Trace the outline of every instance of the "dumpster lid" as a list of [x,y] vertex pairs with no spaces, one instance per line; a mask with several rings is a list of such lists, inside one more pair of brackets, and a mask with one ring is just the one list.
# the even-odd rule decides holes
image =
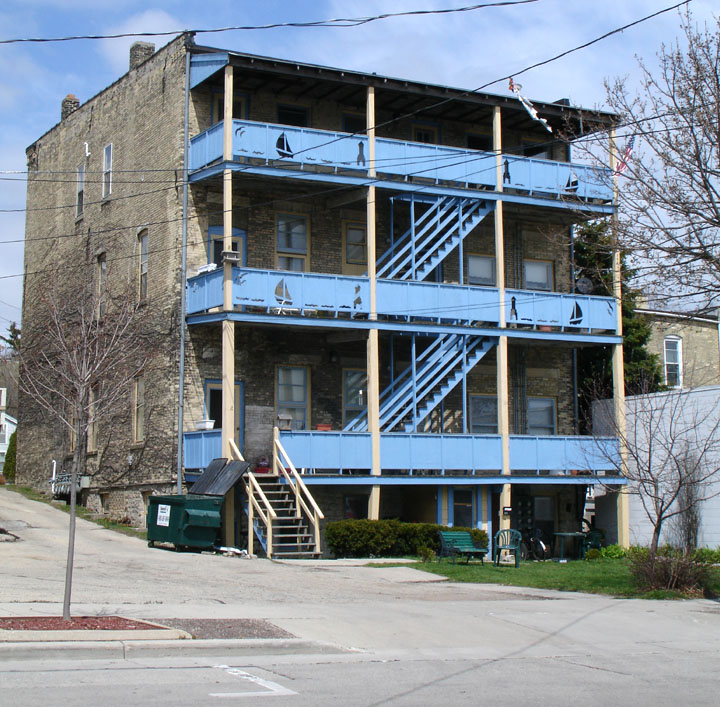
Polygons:
[[192,494],[204,495],[223,496],[233,487],[246,471],[250,463],[232,460],[222,465],[215,463],[219,461],[226,461],[216,459],[211,463],[193,486],[191,490]]

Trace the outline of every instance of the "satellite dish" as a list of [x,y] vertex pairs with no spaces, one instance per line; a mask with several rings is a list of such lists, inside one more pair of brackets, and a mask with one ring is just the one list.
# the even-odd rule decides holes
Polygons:
[[590,278],[584,276],[576,280],[576,289],[579,293],[584,294],[590,294],[593,289],[593,284]]

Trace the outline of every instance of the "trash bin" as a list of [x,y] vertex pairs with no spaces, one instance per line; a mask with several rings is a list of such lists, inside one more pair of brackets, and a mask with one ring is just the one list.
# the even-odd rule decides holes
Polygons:
[[157,542],[173,543],[177,549],[186,548],[211,548],[217,543],[221,525],[221,516],[222,498],[192,495],[173,495],[169,496],[150,496],[147,519],[147,533],[148,545],[152,547]]

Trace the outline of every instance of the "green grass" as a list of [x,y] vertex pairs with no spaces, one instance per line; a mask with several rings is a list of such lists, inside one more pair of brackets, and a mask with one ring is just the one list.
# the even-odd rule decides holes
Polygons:
[[[77,517],[84,519],[106,528],[126,535],[143,539],[147,539],[147,531],[136,529],[126,524],[117,522],[106,518],[100,518],[94,517],[85,507],[77,505],[76,508]],[[20,494],[29,499],[45,503],[68,513],[70,509],[69,504],[62,502],[53,501],[50,495],[40,492],[33,488],[11,485],[6,485],[5,488]]]
[[[555,562],[521,562],[517,569],[512,565],[495,567],[491,562],[486,561],[483,567],[477,562],[452,564],[448,559],[440,562],[417,563],[414,567],[458,582],[499,584],[504,585],[603,594],[619,597],[634,597],[660,599],[686,598],[681,592],[667,591],[641,592],[636,586],[630,572],[628,559],[600,559],[590,561],[569,561],[563,564]],[[711,570],[711,582],[710,591],[720,595],[720,568],[716,567]]]

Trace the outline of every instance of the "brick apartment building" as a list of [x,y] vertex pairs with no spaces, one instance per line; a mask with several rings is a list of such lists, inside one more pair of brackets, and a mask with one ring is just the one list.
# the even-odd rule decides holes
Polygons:
[[[129,72],[85,103],[66,98],[62,120],[28,148],[29,171],[24,327],[40,315],[34,295],[53,264],[80,259],[113,277],[133,278],[163,343],[162,364],[128,390],[126,420],[97,436],[112,435],[113,446],[92,455],[85,504],[141,523],[149,495],[188,488],[213,458],[234,456],[233,442],[255,471],[251,504],[261,543],[268,544],[258,509],[270,507],[257,492],[279,466],[297,468],[306,488],[305,522],[367,516],[481,527],[541,527],[546,533],[578,529],[587,486],[601,481],[622,484],[609,457],[617,453],[617,440],[576,437],[573,351],[581,346],[613,346],[622,381],[622,354],[615,300],[576,294],[571,258],[573,224],[613,213],[611,172],[570,162],[570,144],[558,135],[607,130],[615,116],[581,111],[565,101],[532,103],[553,132],[532,117],[518,98],[475,92],[198,46],[185,34],[157,51],[145,42],[132,45]],[[69,437],[34,414],[30,400],[20,405],[18,476],[25,482],[46,486],[51,460],[68,460]],[[226,540],[243,544],[247,496],[229,494],[226,506]],[[38,177],[49,170],[73,174],[75,179],[49,182]],[[616,511],[621,540],[625,538],[622,493]],[[35,234],[58,236],[52,247]]]

